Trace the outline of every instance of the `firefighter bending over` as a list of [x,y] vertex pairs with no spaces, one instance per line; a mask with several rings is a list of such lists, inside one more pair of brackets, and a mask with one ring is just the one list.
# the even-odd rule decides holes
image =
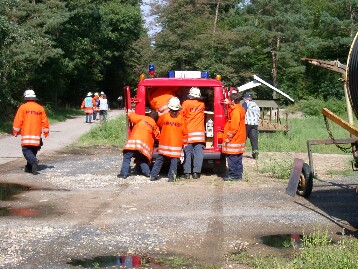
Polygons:
[[49,122],[46,113],[44,109],[41,105],[36,102],[37,100],[35,92],[29,89],[24,92],[25,104],[22,104],[17,111],[16,115],[13,122],[13,134],[16,138],[21,130],[21,141],[22,151],[27,163],[25,167],[25,171],[36,175],[38,174],[38,161],[36,156],[42,145],[42,141],[41,134],[43,133],[45,138],[47,138],[49,134]]
[[193,173],[192,175],[193,179],[198,179],[200,176],[204,157],[203,152],[205,141],[205,128],[204,124],[205,112],[205,105],[202,99],[200,89],[196,87],[192,87],[190,90],[188,95],[189,99],[183,102],[182,107],[182,113],[185,121],[187,125],[188,133],[188,145],[184,149],[185,155],[183,169],[184,167],[184,178],[189,180],[192,169],[192,158],[193,160]]
[[165,113],[169,112],[168,103],[168,102],[171,98],[175,96],[175,94],[172,88],[168,87],[154,87],[149,91],[148,92],[148,99],[150,103],[151,108],[158,111],[159,115],[165,114]]
[[150,177],[150,171],[149,164],[152,158],[153,153],[154,139],[159,140],[159,129],[156,123],[158,116],[158,111],[152,110],[149,115],[150,116],[139,115],[132,111],[130,111],[128,116],[130,121],[134,124],[134,126],[131,134],[123,149],[123,161],[120,173],[116,176],[119,178],[128,178],[130,171],[130,163],[133,156],[137,162],[136,163],[141,169],[142,174],[146,177]]
[[172,97],[168,103],[169,113],[166,113],[159,117],[157,124],[161,128],[160,139],[159,137],[158,155],[151,172],[150,180],[153,181],[159,179],[159,174],[164,161],[166,159],[170,161],[170,166],[168,174],[168,182],[173,182],[177,177],[177,170],[178,160],[180,159],[182,151],[182,147],[187,143],[187,129],[185,121],[183,117],[179,111],[181,108],[180,104],[180,100],[176,97]]

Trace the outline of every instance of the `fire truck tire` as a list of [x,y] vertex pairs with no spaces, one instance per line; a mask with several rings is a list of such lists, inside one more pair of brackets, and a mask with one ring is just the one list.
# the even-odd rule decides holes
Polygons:
[[313,186],[313,174],[309,165],[305,163],[304,162],[302,169],[299,182],[296,193],[301,196],[306,198],[311,194]]
[[213,168],[213,173],[217,174],[218,175],[225,175],[227,170],[226,163],[226,159],[224,158],[222,159],[220,164],[215,164]]

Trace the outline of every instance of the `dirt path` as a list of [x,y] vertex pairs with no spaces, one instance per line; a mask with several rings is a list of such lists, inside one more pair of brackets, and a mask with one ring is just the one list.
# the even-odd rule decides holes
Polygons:
[[[69,119],[64,122],[60,122],[50,125],[50,134],[48,138],[44,141],[44,145],[39,153],[39,157],[45,154],[48,155],[56,151],[61,150],[67,146],[71,145],[75,141],[81,136],[89,131],[93,127],[99,124],[99,121],[95,121],[91,124],[85,124],[85,116],[76,116]],[[0,165],[19,159],[23,158],[21,150],[21,145],[20,136],[16,137],[9,135],[8,136],[0,138]],[[124,113],[124,110],[110,110],[108,113],[108,118],[110,119]]]
[[223,182],[221,178],[209,173],[205,174],[198,180],[181,180],[169,184],[164,178],[152,183],[146,178],[134,175],[124,180],[116,177],[122,162],[120,148],[98,148],[71,152],[43,151],[41,158],[40,175],[34,176],[23,172],[23,160],[19,159],[0,166],[0,183],[16,183],[31,187],[31,191],[19,192],[9,200],[0,201],[0,232],[1,236],[0,253],[0,268],[72,268],[78,263],[100,264],[102,268],[116,264],[108,261],[122,261],[122,256],[130,257],[133,262],[136,257],[183,257],[189,269],[195,264],[214,265],[218,268],[248,268],[226,260],[224,255],[241,249],[252,253],[272,253],[276,250],[260,243],[262,235],[308,233],[316,229],[328,229],[331,238],[338,238],[343,230],[354,233],[358,227],[358,199],[353,190],[357,183],[354,177],[343,177],[337,172],[346,169],[350,155],[314,155],[316,168],[321,180],[315,180],[313,194],[307,199],[298,196],[292,197],[285,194],[287,182],[274,179],[271,175],[260,172],[261,166],[271,162],[289,162],[296,158],[307,158],[305,153],[261,153],[257,163],[248,153],[244,155],[245,182]]

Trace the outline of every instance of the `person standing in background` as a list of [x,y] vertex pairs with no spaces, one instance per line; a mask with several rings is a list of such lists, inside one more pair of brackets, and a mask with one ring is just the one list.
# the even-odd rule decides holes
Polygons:
[[107,116],[109,108],[108,101],[108,100],[105,94],[103,94],[99,100],[99,105],[100,113],[99,111],[100,122],[106,122],[107,120]]
[[260,116],[260,109],[258,105],[252,100],[252,95],[249,93],[245,93],[243,97],[243,101],[242,105],[246,112],[245,118],[246,130],[246,137],[250,139],[250,142],[252,150],[252,155],[253,159],[258,159],[259,152],[258,149],[258,124]]
[[184,149],[185,154],[183,167],[184,169],[184,178],[189,180],[192,169],[192,158],[193,160],[193,172],[192,176],[194,180],[200,178],[200,177],[204,155],[203,156],[203,151],[205,143],[205,128],[204,124],[205,112],[205,105],[202,99],[200,89],[196,87],[192,87],[190,90],[188,95],[189,99],[183,102],[182,107],[182,113],[185,121],[187,125],[188,133],[188,145]]
[[92,121],[93,110],[96,105],[96,104],[93,98],[92,97],[92,93],[90,92],[88,92],[87,95],[86,99],[85,97],[81,105],[81,109],[83,109],[85,110],[86,118],[86,123],[91,123]]
[[119,109],[123,109],[123,97],[121,96],[119,96],[117,100],[118,102]]
[[36,156],[42,145],[42,139],[41,134],[43,133],[45,140],[49,134],[49,122],[45,110],[41,105],[37,103],[37,99],[36,95],[34,91],[29,89],[24,92],[24,99],[26,102],[19,107],[15,116],[13,123],[13,134],[16,138],[20,132],[21,134],[21,141],[22,151],[27,163],[24,171],[31,173],[34,175],[38,175],[38,161]]
[[100,98],[98,93],[96,93],[98,92],[94,93],[94,97],[93,98],[95,102],[96,105],[94,106],[93,111],[93,120],[98,120],[97,115],[99,111],[99,100]]

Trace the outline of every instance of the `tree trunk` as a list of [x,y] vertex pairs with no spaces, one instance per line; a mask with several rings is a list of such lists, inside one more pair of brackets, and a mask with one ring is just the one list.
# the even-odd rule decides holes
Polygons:
[[[278,37],[277,39],[273,38],[272,37],[271,44],[272,63],[272,70],[273,82],[273,86],[275,86],[276,88],[277,82],[277,74],[278,58],[277,51],[279,50],[280,46],[280,38]],[[276,99],[276,93],[274,90],[272,95],[273,99]]]

